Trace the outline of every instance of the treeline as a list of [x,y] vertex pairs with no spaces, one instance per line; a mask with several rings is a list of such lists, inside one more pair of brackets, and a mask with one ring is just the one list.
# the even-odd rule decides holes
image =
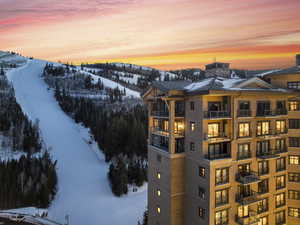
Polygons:
[[7,148],[14,151],[23,151],[27,153],[32,154],[40,151],[42,147],[41,141],[39,133],[38,123],[33,124],[22,111],[19,105],[16,101],[13,88],[9,84],[5,77],[1,77],[0,80],[0,133],[4,138],[1,139],[1,147],[5,149]]
[[88,98],[76,98],[71,96],[64,90],[55,90],[55,96],[62,109],[78,123],[82,123],[86,127],[88,127],[105,156],[106,162],[111,162],[110,169],[108,176],[112,186],[112,191],[118,196],[128,193],[128,184],[133,184],[140,186],[148,179],[146,174],[147,168],[146,160],[147,156],[147,113],[145,107],[138,104],[132,107],[122,107],[118,109],[109,103],[105,102],[100,103]]
[[55,169],[56,165],[56,162],[53,163],[47,151],[40,157],[33,157],[28,154],[25,156],[21,156],[19,160],[14,159],[6,161],[0,161],[0,181],[1,185],[0,192],[0,209],[6,209],[23,207],[34,206],[42,208],[47,208],[53,199],[56,193],[57,178]]
[[[53,163],[48,152],[46,151],[39,134],[38,122],[33,124],[22,111],[19,105],[16,101],[13,88],[8,82],[5,76],[0,76],[0,138],[1,142],[0,151],[0,209],[8,209],[13,208],[34,206],[47,208],[55,195],[57,179],[55,170],[56,162]],[[14,154],[14,158],[9,156]],[[40,155],[43,150],[44,154]],[[19,159],[16,158],[21,155]]]
[[91,76],[84,74],[81,72],[76,70],[73,65],[66,64],[63,66],[55,66],[52,64],[46,64],[43,74],[45,81],[51,88],[56,89],[60,89],[68,91],[69,93],[82,94],[93,94],[102,95],[103,99],[111,102],[122,101],[123,97],[126,96],[126,92],[125,88],[122,90],[117,87],[113,89],[111,88],[105,87],[99,76],[99,78],[97,82],[94,81]]

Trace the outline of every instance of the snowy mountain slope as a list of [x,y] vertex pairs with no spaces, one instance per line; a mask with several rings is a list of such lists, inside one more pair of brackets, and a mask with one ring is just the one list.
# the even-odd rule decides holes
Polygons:
[[140,98],[140,93],[136,91],[130,90],[132,89],[127,88],[120,84],[116,82],[106,78],[102,77],[101,77],[90,72],[88,72],[84,70],[78,69],[79,72],[83,74],[91,76],[92,80],[93,78],[94,83],[97,83],[99,79],[103,83],[105,87],[108,87],[113,89],[118,87],[121,90],[125,89],[126,91],[126,95],[127,97],[131,97]]
[[88,144],[89,136],[88,130],[77,125],[68,116],[63,113],[55,100],[52,92],[48,90],[46,85],[41,77],[46,62],[38,60],[28,60],[26,64],[16,69],[13,69],[6,74],[8,78],[13,84],[16,93],[16,97],[24,112],[33,120],[38,120],[43,138],[48,147],[52,147],[51,154],[54,159],[58,159],[58,193],[54,201],[49,209],[49,218],[62,223],[66,214],[70,215],[70,220],[72,225],[106,225],[110,224],[119,225],[134,225],[141,216],[146,206],[146,188],[137,193],[133,193],[121,198],[114,197],[110,189],[107,178],[108,165],[105,163],[103,155],[96,148],[95,143],[92,145]]

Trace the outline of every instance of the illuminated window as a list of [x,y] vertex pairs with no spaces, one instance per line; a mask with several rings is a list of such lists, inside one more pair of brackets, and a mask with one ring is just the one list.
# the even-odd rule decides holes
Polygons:
[[299,208],[295,208],[289,207],[288,210],[288,215],[291,217],[300,218],[300,209]]
[[157,189],[157,196],[161,196],[161,192],[160,189]]
[[205,168],[204,167],[200,167],[199,165],[199,176],[204,177],[205,177]]
[[200,218],[204,218],[205,216],[205,209],[200,207],[198,209],[198,214]]
[[220,169],[216,169],[216,173],[215,177],[216,181],[215,181],[217,186],[219,184],[224,184],[229,182],[229,168],[222,168]]
[[157,213],[160,214],[161,212],[161,208],[159,207],[157,207]]
[[246,122],[247,123],[239,123],[239,127],[238,134],[239,137],[249,137],[250,135],[250,123]]
[[267,216],[259,218],[258,224],[256,225],[268,225],[268,217]]
[[249,206],[247,205],[245,206],[239,206],[238,209],[238,217],[242,218],[245,217],[249,216]]
[[221,225],[228,224],[229,216],[228,209],[224,209],[226,210],[217,211],[215,214],[215,225]]
[[190,129],[191,131],[195,131],[195,122],[190,122]]
[[176,134],[183,134],[184,132],[184,122],[182,121],[175,121],[174,126],[174,130]]
[[285,205],[285,193],[283,193],[275,195],[275,204],[276,208],[281,207]]
[[289,103],[289,111],[296,111],[300,110],[300,102],[296,101],[292,101],[290,102]]
[[161,173],[159,171],[157,174],[157,178],[160,179],[161,179]]
[[220,124],[218,123],[211,123],[209,124],[208,125],[208,136],[209,138],[213,137],[217,137],[220,136]]
[[289,164],[294,165],[299,165],[300,163],[300,161],[299,156],[289,156]]
[[264,135],[268,135],[270,132],[270,122],[268,121],[259,121],[261,122],[257,122],[257,135],[259,136]]
[[217,206],[225,204],[227,204],[229,200],[229,190],[227,189],[222,189],[224,190],[219,190],[215,192],[215,198],[216,204],[215,202],[216,206]]
[[277,121],[276,122],[276,133],[284,133],[286,129],[284,128],[286,128],[286,124],[285,120],[279,120]]
[[278,176],[274,179],[276,179],[276,190],[280,189],[285,188],[286,184],[285,179],[285,175],[281,176]]

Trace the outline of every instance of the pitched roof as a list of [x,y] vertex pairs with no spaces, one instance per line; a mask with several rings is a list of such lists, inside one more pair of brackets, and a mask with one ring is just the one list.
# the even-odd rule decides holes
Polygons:
[[152,86],[157,88],[163,91],[176,90],[184,90],[184,87],[192,83],[191,81],[181,80],[177,80],[179,81],[164,81],[162,82],[158,81],[154,81],[152,84]]
[[188,94],[194,94],[203,93],[207,92],[211,90],[236,91],[260,91],[281,92],[292,92],[289,90],[275,87],[261,79],[257,77],[249,78],[248,79],[234,78],[229,79],[221,77],[214,77],[210,78],[207,78],[197,82],[185,81],[177,81],[157,82],[153,82],[153,86],[163,91],[176,90],[180,90],[184,91]]
[[262,74],[259,75],[263,76],[276,75],[281,75],[296,74],[300,74],[300,66],[294,66],[296,67],[285,68],[287,69],[276,70]]

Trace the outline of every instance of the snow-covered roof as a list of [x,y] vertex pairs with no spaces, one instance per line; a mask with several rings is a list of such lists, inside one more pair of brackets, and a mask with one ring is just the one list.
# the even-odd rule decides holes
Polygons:
[[206,92],[213,90],[234,91],[260,91],[281,92],[290,92],[290,90],[275,87],[261,79],[257,77],[247,79],[235,78],[230,78],[230,79],[222,77],[215,77],[211,78],[207,78],[197,82],[183,81],[157,82],[153,83],[153,87],[155,87],[163,91],[176,90],[181,90],[189,94],[194,94]]
[[294,67],[287,68],[285,69],[281,69],[273,70],[257,75],[263,77],[269,75],[281,75],[296,74],[300,74],[300,66],[296,66]]

